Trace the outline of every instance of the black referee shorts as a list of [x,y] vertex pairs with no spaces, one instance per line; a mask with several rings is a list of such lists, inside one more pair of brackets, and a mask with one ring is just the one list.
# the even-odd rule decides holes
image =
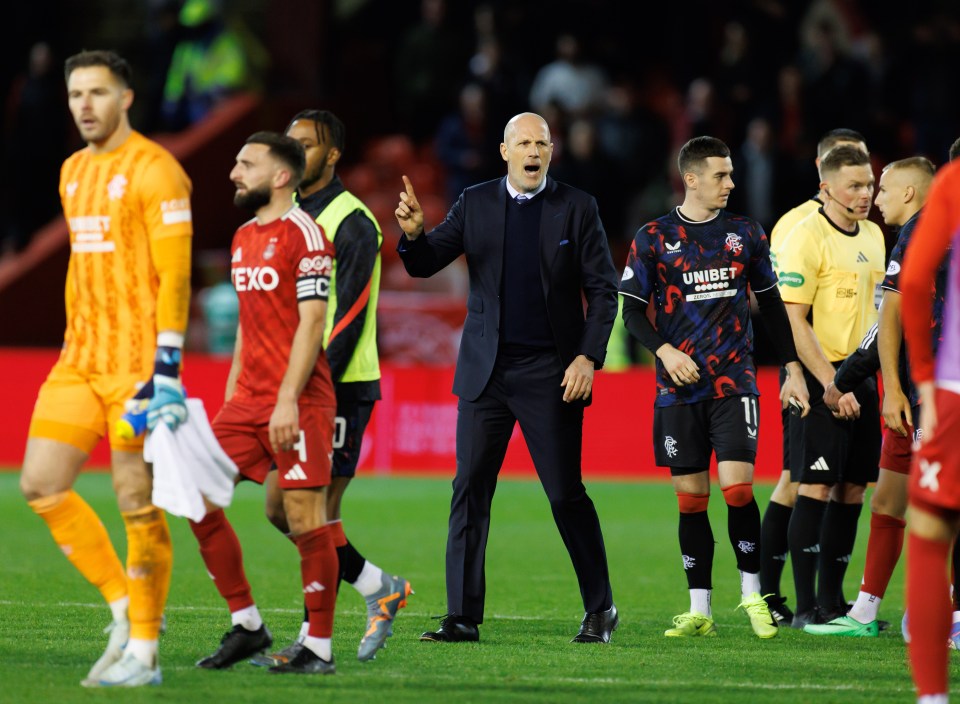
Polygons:
[[823,402],[823,386],[804,368],[805,377],[811,400],[811,410],[806,418],[791,416],[789,420],[791,481],[807,484],[832,484],[842,482],[863,485],[876,481],[881,447],[881,427],[877,383],[875,378],[869,378],[853,391],[861,407],[861,416],[853,421],[837,420]]

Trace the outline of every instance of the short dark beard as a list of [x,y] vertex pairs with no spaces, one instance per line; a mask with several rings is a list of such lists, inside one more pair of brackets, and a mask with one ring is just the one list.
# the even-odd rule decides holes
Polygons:
[[321,165],[319,165],[314,171],[305,173],[298,187],[298,189],[301,193],[317,183],[323,177],[323,169]]
[[244,193],[237,191],[234,197],[234,203],[237,207],[254,212],[269,204],[271,199],[271,190],[267,185],[258,189],[252,189],[248,190]]

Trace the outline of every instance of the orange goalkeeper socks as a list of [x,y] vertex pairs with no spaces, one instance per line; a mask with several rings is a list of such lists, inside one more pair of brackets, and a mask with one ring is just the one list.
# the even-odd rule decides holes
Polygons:
[[27,502],[32,510],[45,521],[55,541],[66,556],[81,574],[100,591],[108,604],[124,598],[127,594],[127,582],[124,570],[105,528],[96,513],[76,492],[71,490]]
[[130,638],[150,641],[158,638],[171,578],[173,555],[169,529],[164,512],[152,505],[133,511],[121,512],[126,526],[128,549],[127,572],[130,600],[129,615],[131,625]]

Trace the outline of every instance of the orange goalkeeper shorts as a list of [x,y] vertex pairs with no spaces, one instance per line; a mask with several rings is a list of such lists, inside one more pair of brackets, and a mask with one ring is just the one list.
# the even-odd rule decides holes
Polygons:
[[89,454],[104,436],[108,435],[111,448],[115,450],[140,452],[143,446],[143,436],[124,441],[115,434],[114,426],[125,410],[124,404],[136,393],[136,385],[144,380],[127,374],[108,375],[83,373],[58,361],[39,390],[27,437],[52,439],[72,445]]

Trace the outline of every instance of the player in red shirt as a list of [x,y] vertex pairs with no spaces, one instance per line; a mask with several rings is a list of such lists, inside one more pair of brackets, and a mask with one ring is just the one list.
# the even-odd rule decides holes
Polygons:
[[[291,660],[270,668],[270,672],[331,674],[335,671],[331,646],[339,562],[330,530],[326,523],[326,490],[330,482],[333,429],[336,403],[329,367],[322,344],[334,248],[310,216],[294,205],[292,198],[305,170],[305,153],[298,141],[277,133],[259,132],[248,138],[229,177],[236,186],[235,205],[255,212],[255,217],[238,229],[233,240],[231,277],[239,299],[239,324],[235,351],[226,389],[226,403],[212,423],[218,441],[239,467],[240,477],[262,483],[275,462],[291,537],[300,552],[304,597],[309,616],[309,630],[300,652]],[[197,664],[206,669],[224,669],[268,648],[273,641],[255,606],[244,572],[239,541],[221,509],[208,504],[209,513],[201,522],[192,524],[204,562],[231,611],[232,629],[225,635],[218,650]]]
[[[956,541],[960,524],[960,456],[956,451],[960,422],[960,254],[960,162],[955,158],[937,172],[921,216],[905,254],[900,279],[902,295],[903,327],[911,374],[920,396],[920,445],[914,454],[909,483],[909,523],[906,581],[906,599],[910,622],[909,657],[919,703],[938,704],[949,701],[949,659],[943,644],[951,632],[951,611],[947,563],[952,544]],[[950,256],[940,341],[934,354],[930,324],[935,303],[933,281],[944,256]]]

